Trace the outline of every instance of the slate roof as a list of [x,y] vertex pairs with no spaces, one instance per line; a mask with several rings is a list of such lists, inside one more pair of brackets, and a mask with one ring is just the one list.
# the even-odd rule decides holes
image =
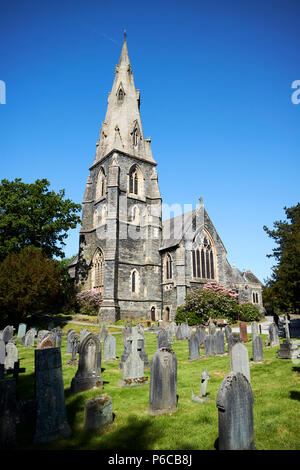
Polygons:
[[169,249],[169,248],[177,246],[180,242],[184,234],[192,222],[192,218],[195,211],[194,209],[193,211],[187,212],[170,219],[168,219],[162,222],[163,229],[162,234],[162,244],[159,250]]

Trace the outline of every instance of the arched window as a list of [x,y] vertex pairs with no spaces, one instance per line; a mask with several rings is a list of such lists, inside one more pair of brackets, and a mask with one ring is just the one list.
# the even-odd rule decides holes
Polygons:
[[140,219],[140,212],[138,206],[134,205],[136,206],[131,207],[129,214],[129,222],[136,224],[138,224]]
[[130,285],[131,283],[131,292],[137,294],[139,291],[139,275],[136,269],[131,272]]
[[131,169],[129,173],[129,193],[137,195],[142,195],[143,193],[143,175],[140,169],[137,165],[134,165]]
[[172,259],[169,253],[166,253],[164,256],[163,262],[164,274],[164,280],[167,280],[172,279],[173,275],[172,268]]
[[214,255],[212,243],[211,239],[206,235],[202,236],[198,235],[195,240],[192,252],[192,273],[194,278],[205,279],[215,279],[215,268]]
[[103,253],[101,249],[97,249],[95,253],[93,258],[92,269],[92,288],[96,289],[102,292],[103,292],[104,280],[104,257]]
[[120,88],[118,94],[118,102],[121,102],[119,103],[123,102],[124,96],[124,92],[122,88]]
[[138,142],[139,132],[137,127],[135,127],[133,131],[133,145],[136,146],[138,145]]
[[105,196],[106,192],[106,181],[105,174],[103,168],[100,168],[97,179],[96,192],[96,199],[98,199],[101,197]]

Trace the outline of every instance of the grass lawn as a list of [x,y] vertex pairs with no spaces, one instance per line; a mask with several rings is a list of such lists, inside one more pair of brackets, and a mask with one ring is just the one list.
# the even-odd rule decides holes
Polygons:
[[[103,389],[94,389],[74,395],[70,395],[70,383],[78,368],[66,365],[70,358],[66,353],[66,337],[62,343],[62,354],[63,374],[68,421],[74,434],[71,438],[57,440],[47,444],[33,446],[34,423],[18,424],[18,449],[50,449],[73,450],[77,449],[118,450],[213,450],[218,434],[218,412],[216,406],[216,398],[221,383],[230,370],[229,356],[204,358],[194,362],[188,362],[188,341],[175,342],[173,346],[178,362],[178,380],[177,385],[178,409],[174,414],[154,417],[147,414],[149,395],[149,384],[140,387],[128,388],[120,388],[117,384],[122,375],[118,365],[123,349],[120,329],[115,334],[117,341],[117,362],[102,362]],[[264,349],[264,364],[251,364],[251,381],[254,397],[254,421],[255,443],[258,450],[300,450],[300,378],[298,374],[300,367],[290,360],[276,359],[277,347]],[[101,432],[84,431],[84,405],[87,400],[102,393],[108,393],[112,398],[113,412],[115,416],[114,423]],[[26,372],[20,375],[18,389],[20,399],[28,399],[33,397],[34,383],[34,350],[18,346],[19,350],[20,366],[26,368]],[[200,393],[200,375],[204,369],[208,370],[211,378],[208,383],[207,392],[211,401],[200,404],[191,401],[192,392]],[[146,351],[150,361],[156,349],[156,335],[146,333]],[[76,325],[64,325],[64,332],[73,327],[79,331],[84,326]],[[249,351],[249,359],[253,358],[250,340],[246,345]],[[100,327],[89,327],[89,331],[98,332]],[[150,369],[146,369],[144,374],[150,378]],[[262,335],[263,342],[266,337]]]

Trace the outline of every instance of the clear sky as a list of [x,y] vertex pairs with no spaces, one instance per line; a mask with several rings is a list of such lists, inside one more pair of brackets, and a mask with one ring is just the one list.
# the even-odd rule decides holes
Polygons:
[[[164,204],[198,204],[199,197],[203,197],[205,207],[227,250],[229,262],[242,269],[250,269],[263,281],[269,276],[273,260],[265,257],[272,251],[273,243],[263,230],[263,224],[271,227],[274,221],[285,218],[284,208],[299,203],[300,157],[300,104],[292,104],[292,82],[300,79],[300,0],[294,0],[124,1],[66,0],[0,0],[0,80],[6,84],[6,104],[0,104],[0,178],[13,179],[17,177],[28,183],[46,177],[55,191],[65,188],[67,197],[81,204],[90,167],[93,162],[101,124],[105,116],[108,94],[112,87],[115,66],[119,60],[123,39],[123,29],[127,29],[127,43],[136,86],[141,92],[141,115],[145,138],[151,137],[153,155],[158,164],[159,183]],[[77,254],[79,228],[70,232],[65,251],[67,257]]]

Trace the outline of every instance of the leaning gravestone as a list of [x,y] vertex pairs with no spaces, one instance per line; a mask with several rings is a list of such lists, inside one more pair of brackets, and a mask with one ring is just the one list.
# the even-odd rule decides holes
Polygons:
[[48,442],[60,437],[65,438],[71,436],[71,430],[67,420],[64,392],[61,357],[61,352],[59,348],[50,348],[46,349],[35,349],[35,390],[37,410],[36,415],[36,427],[34,441],[36,443]]
[[224,379],[218,392],[216,404],[218,409],[218,423],[219,427],[218,450],[255,450],[254,438],[253,415],[253,407],[254,399],[250,383],[242,373],[238,372],[231,372]]
[[269,326],[269,330],[270,346],[273,347],[278,346],[280,345],[279,340],[278,331],[277,327],[275,323],[273,323]]
[[263,345],[261,337],[259,335],[257,336],[256,336],[252,342],[252,350],[253,362],[259,363],[263,362]]
[[199,342],[198,336],[194,333],[190,335],[189,342],[189,361],[191,361],[196,360],[200,358],[199,347],[200,347]]
[[218,330],[215,334],[215,338],[214,336],[215,342],[215,354],[218,355],[224,355],[225,353],[224,334],[221,330]]
[[2,340],[6,343],[8,343],[13,338],[13,334],[14,330],[13,326],[12,326],[9,325],[4,328],[2,336]]
[[166,348],[171,348],[171,345],[169,341],[168,333],[165,329],[161,329],[163,330],[158,331],[157,336],[157,349],[159,349],[163,347]]
[[239,322],[239,325],[240,333],[243,343],[249,342],[248,341],[247,326],[247,323],[245,322]]
[[215,355],[214,348],[215,341],[214,340],[214,336],[210,335],[206,335],[204,343],[204,355],[207,356],[213,356]]
[[15,362],[19,361],[18,360],[18,350],[14,343],[7,343],[6,346],[5,368],[6,369],[13,369],[14,367]]
[[21,339],[22,338],[25,336],[26,332],[27,325],[24,323],[20,323],[18,329],[17,338]]
[[104,341],[103,350],[103,361],[109,361],[116,360],[116,338],[112,335],[107,335]]
[[161,349],[157,350],[153,356],[151,364],[150,386],[149,399],[149,408],[148,412],[153,415],[157,415],[174,412],[177,408],[177,359],[174,351],[162,347]]
[[85,404],[85,408],[84,429],[87,430],[91,429],[98,430],[112,423],[113,422],[112,403],[112,398],[107,394],[103,394],[89,400]]
[[71,383],[71,392],[76,393],[93,388],[103,388],[103,381],[101,375],[101,344],[97,335],[90,333],[84,337],[84,338],[80,344],[79,349],[79,360],[78,369]]
[[16,435],[17,413],[17,389],[16,380],[13,378],[9,378],[3,379],[3,377],[0,381],[0,450],[12,449],[15,448],[16,442]]
[[28,330],[24,337],[22,339],[22,343],[24,346],[25,347],[29,347],[33,348],[35,340],[36,332],[34,329],[29,329],[31,330]]
[[251,382],[250,372],[249,359],[248,351],[247,347],[243,344],[241,343],[237,343],[231,348],[230,355],[230,363],[231,371],[234,372],[239,372],[245,375],[245,376],[249,381],[250,384]]

